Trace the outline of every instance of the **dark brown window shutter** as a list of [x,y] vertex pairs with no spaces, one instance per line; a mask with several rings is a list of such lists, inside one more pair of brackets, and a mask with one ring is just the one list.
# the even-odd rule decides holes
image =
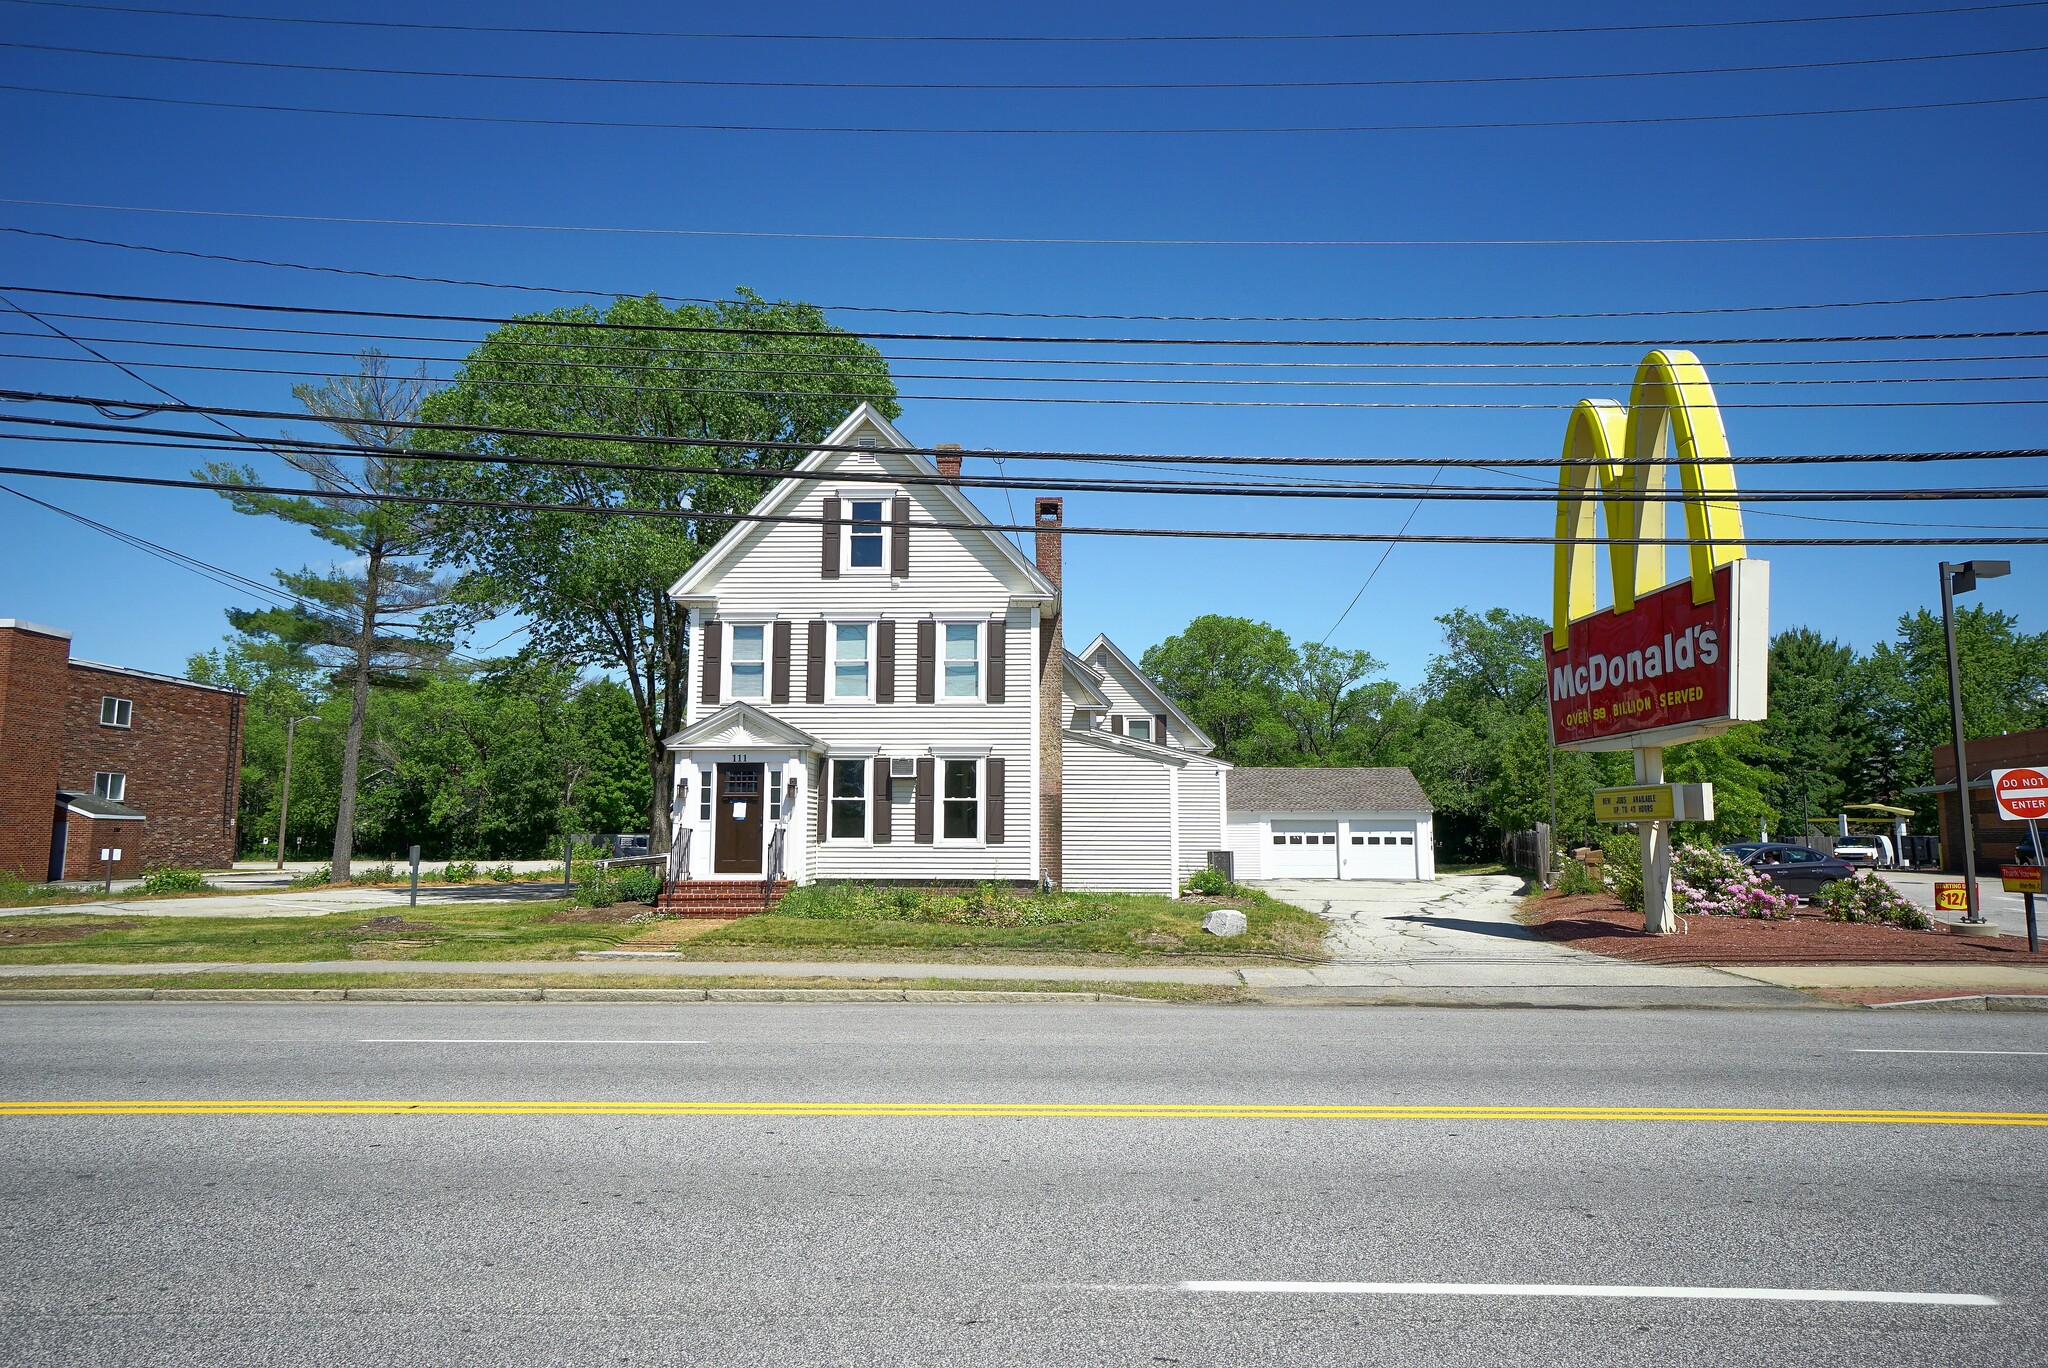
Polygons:
[[878,757],[873,761],[870,800],[872,808],[872,841],[877,844],[891,843],[893,839],[891,807],[890,803],[891,785],[889,774],[889,760],[885,757]]
[[986,844],[1003,844],[1005,840],[1005,759],[992,756],[985,764],[987,793],[984,826]]
[[892,525],[891,544],[891,575],[896,578],[907,578],[910,572],[909,531],[910,499],[906,496],[897,496],[892,500],[891,521]]
[[932,844],[934,839],[934,760],[925,756],[916,760],[914,828],[914,842],[920,844]]
[[1168,715],[1161,713],[1154,716],[1154,731],[1152,739],[1155,744],[1165,746],[1168,741]]
[[700,686],[700,701],[708,706],[719,703],[722,684],[722,662],[723,624],[713,619],[704,621],[700,628],[701,677]]
[[773,625],[773,648],[771,702],[777,704],[787,704],[790,698],[792,632],[791,622],[780,620]]
[[1001,617],[988,622],[986,633],[987,676],[986,699],[992,705],[1006,702],[1007,672],[1007,654],[1006,621]]
[[876,625],[874,698],[877,704],[891,704],[895,702],[896,670],[896,624],[889,620],[879,620]]
[[818,763],[818,776],[816,784],[816,825],[814,835],[816,842],[823,843],[828,839],[829,827],[829,787],[831,760],[823,757]]
[[841,501],[838,497],[825,497],[822,502],[822,507],[821,574],[824,579],[837,579],[840,575]]
[[936,648],[936,622],[927,619],[917,622],[916,643],[916,703],[927,704],[935,702]]
[[822,619],[811,621],[808,626],[806,670],[806,701],[815,704],[824,703],[826,626]]
[[1123,735],[1125,731],[1123,719],[1119,716],[1113,714],[1108,717],[1109,730],[1112,734]]

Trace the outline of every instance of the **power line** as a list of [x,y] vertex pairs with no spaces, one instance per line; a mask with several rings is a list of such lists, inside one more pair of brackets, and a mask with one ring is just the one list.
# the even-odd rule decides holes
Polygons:
[[[1640,545],[1691,546],[1689,538],[1573,538],[1463,534],[1408,534],[1214,528],[1170,528],[1067,525],[1059,530],[1065,535],[1293,542],[1379,543],[1467,545]],[[722,512],[697,509],[666,509],[585,504],[561,504],[372,492],[348,496],[366,501],[470,508],[529,513],[568,514],[711,522],[826,526],[828,519],[798,515]],[[0,467],[0,476],[45,478],[132,486],[258,493],[293,497],[332,497],[326,490],[22,467]],[[1991,545],[2048,545],[2048,534],[2013,537],[1799,538],[1745,538],[1745,545],[1780,547],[1878,547]],[[1043,530],[1034,526],[933,520],[910,525],[940,531],[1014,532]]]
[[4,0],[9,3],[75,10],[240,22],[419,31],[518,34],[552,36],[656,38],[717,41],[981,44],[1069,44],[1271,42],[1277,43],[1659,32],[1820,24],[1908,17],[1933,17],[2039,7],[2045,0],[2007,0],[2003,3],[1729,20],[1670,21],[1634,24],[1531,27],[1476,30],[1404,30],[1361,32],[1190,34],[1030,34],[988,35],[840,33],[829,32],[791,33],[550,27],[382,20],[161,9],[70,0]]
[[1474,76],[1291,80],[1160,82],[959,82],[729,79],[427,69],[275,61],[1,41],[0,48],[154,62],[307,73],[531,83],[649,87],[942,92],[1186,92],[1398,88],[1574,82],[1824,70],[1953,61],[2048,52],[2048,45],[1717,67]]
[[[828,312],[902,315],[1100,321],[1330,323],[1513,321],[1681,317],[1904,306],[2030,297],[2048,294],[2048,288],[2022,289],[1880,299],[1667,309],[1478,314],[1400,315],[1221,315],[1105,313],[936,308],[904,306],[825,304],[814,306]],[[736,298],[679,296],[626,290],[601,290],[447,277],[289,261],[124,242],[0,224],[0,232],[64,242],[200,260],[355,277],[600,299],[654,298],[668,304],[736,306],[747,302]]]
[[[1310,487],[1280,487],[1236,481],[1174,482],[1093,478],[1018,478],[842,470],[807,472],[788,466],[681,466],[611,460],[405,447],[315,439],[278,438],[273,445],[302,451],[435,462],[660,475],[739,478],[770,482],[809,480],[976,489],[1035,489],[1122,494],[1289,498],[1399,499],[1413,497],[1448,501],[1549,502],[1559,492],[1472,485],[1441,486],[1442,462],[1427,485],[1328,482]],[[1664,487],[1598,493],[1597,497],[1633,502],[1772,502],[1795,501],[1862,502],[2028,500],[2048,497],[2048,486],[1969,486],[1929,489],[1749,489],[1708,495]],[[97,422],[0,413],[0,423],[58,430],[123,433],[105,444],[130,445],[125,435],[195,439],[195,444],[131,443],[194,451],[224,449],[221,444],[201,445],[207,435],[121,422]],[[39,440],[35,433],[0,433],[0,439]]]
[[478,221],[410,219],[176,208],[0,197],[0,204],[191,217],[383,226],[667,237],[1015,245],[1189,247],[1330,248],[1598,247],[1786,244],[1981,239],[2048,236],[2048,228],[1993,229],[1920,232],[1517,239],[1241,239],[1054,237],[942,234],[908,234],[513,223]]
[[1647,115],[1594,118],[1331,125],[1260,125],[1181,127],[1130,126],[1120,127],[930,127],[877,125],[758,124],[562,118],[371,109],[213,100],[0,83],[0,90],[59,97],[166,106],[420,122],[684,132],[937,136],[1189,136],[1342,134],[1641,126],[1771,120],[2006,106],[2048,101],[2042,94],[1862,106],[1681,115]]
[[[1456,458],[1439,456],[1412,457],[1252,456],[1196,454],[1115,453],[1003,448],[961,453],[990,458],[1075,462],[1147,462],[1189,464],[1395,467],[1557,467],[1605,464],[1593,458],[1531,457]],[[784,439],[746,439],[470,424],[414,419],[379,419],[380,427],[499,437],[573,440],[716,450],[855,453],[873,457],[878,450],[936,458],[954,451],[933,447],[884,448]],[[1969,460],[2037,459],[2048,456],[2048,448],[2026,448],[1885,453],[1733,454],[1724,463],[1737,465],[1862,464],[1908,464]],[[153,402],[0,388],[0,401],[43,402],[101,410],[138,409],[137,417],[158,413],[193,413],[317,423],[312,415],[285,411]],[[1680,457],[1666,464],[1685,464]],[[259,446],[262,440],[243,438]]]
[[[1126,337],[889,332],[831,327],[812,329],[756,327],[718,324],[624,323],[595,319],[526,319],[509,316],[375,310],[65,289],[0,283],[0,289],[56,297],[267,313],[430,322],[529,326],[575,330],[891,341],[969,342],[978,344],[1326,348],[1660,348],[1672,345],[1665,339],[1386,339]],[[1808,345],[1919,341],[1950,341],[2048,336],[2048,329],[1836,335],[1696,338],[1689,346]]]

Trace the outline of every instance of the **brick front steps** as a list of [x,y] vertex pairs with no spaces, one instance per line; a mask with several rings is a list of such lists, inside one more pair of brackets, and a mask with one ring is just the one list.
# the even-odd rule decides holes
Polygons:
[[789,880],[777,880],[764,899],[764,881],[676,881],[665,884],[656,904],[657,911],[665,916],[728,919],[773,909],[792,885]]

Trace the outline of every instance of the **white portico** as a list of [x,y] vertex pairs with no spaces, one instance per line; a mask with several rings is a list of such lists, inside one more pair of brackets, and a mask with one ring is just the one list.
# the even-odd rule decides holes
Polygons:
[[725,880],[759,882],[768,877],[804,881],[807,872],[808,826],[805,816],[825,747],[816,738],[751,704],[737,700],[668,738],[664,744],[676,756],[673,804],[674,839],[670,878],[704,881]]

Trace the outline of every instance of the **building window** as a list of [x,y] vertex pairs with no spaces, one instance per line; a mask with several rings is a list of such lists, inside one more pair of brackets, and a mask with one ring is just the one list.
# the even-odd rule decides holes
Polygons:
[[97,797],[116,803],[122,802],[125,797],[125,774],[118,772],[97,772],[94,777],[94,792]]
[[944,761],[942,838],[949,841],[975,841],[980,837],[979,762],[971,759]]
[[783,815],[782,770],[773,768],[768,775],[768,816],[771,821],[780,821]]
[[1287,837],[1283,834],[1275,834],[1271,837],[1274,845],[1287,845]]
[[944,629],[944,696],[949,699],[975,699],[980,697],[980,627],[975,624],[947,624]]
[[1133,739],[1144,741],[1153,741],[1153,721],[1149,718],[1131,718],[1126,721],[1126,734]]
[[708,769],[700,769],[700,786],[699,821],[710,822],[713,816],[714,788],[713,772]]
[[830,836],[834,839],[863,839],[867,836],[866,761],[859,759],[832,760],[831,817]]
[[835,629],[835,647],[833,697],[841,699],[865,699],[869,693],[869,628],[867,624],[838,624]]
[[729,698],[737,699],[760,699],[766,697],[765,656],[765,625],[733,625],[731,638]]
[[132,716],[132,700],[111,696],[104,696],[101,701],[100,722],[102,726],[121,728],[130,728]]
[[852,500],[850,506],[851,513],[848,531],[848,565],[853,568],[880,568],[883,564],[883,502],[879,500]]

